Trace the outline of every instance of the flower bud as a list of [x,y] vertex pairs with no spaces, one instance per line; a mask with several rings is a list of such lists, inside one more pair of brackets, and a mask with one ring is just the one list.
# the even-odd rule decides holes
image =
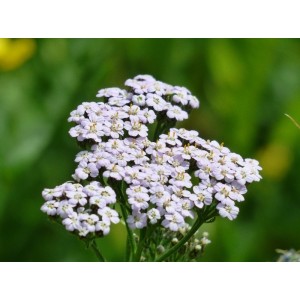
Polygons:
[[161,245],[158,245],[157,247],[157,251],[160,255],[161,254],[165,252],[165,248]]
[[196,250],[194,251],[200,251],[202,249],[201,245],[196,245],[194,249]]

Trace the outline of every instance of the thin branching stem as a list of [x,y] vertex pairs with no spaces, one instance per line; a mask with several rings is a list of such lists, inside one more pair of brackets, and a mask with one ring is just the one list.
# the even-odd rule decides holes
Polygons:
[[104,257],[101,253],[99,249],[95,240],[94,239],[91,243],[91,248],[97,257],[100,262],[104,262],[106,261]]
[[204,222],[204,219],[199,215],[197,219],[189,232],[174,246],[158,258],[156,261],[159,262],[166,260],[169,257],[175,252],[179,250],[196,232],[199,228]]

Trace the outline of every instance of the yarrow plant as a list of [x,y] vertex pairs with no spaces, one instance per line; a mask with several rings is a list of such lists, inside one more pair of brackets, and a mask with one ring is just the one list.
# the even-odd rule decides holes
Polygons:
[[206,232],[199,236],[198,230],[202,224],[214,221],[217,216],[234,220],[239,212],[239,203],[243,201],[248,184],[261,179],[259,172],[261,168],[256,160],[243,158],[216,141],[205,140],[200,137],[197,131],[175,128],[176,122],[187,119],[191,110],[199,107],[199,101],[188,89],[163,83],[148,75],[140,75],[125,81],[126,89],[108,88],[99,90],[97,95],[101,100],[97,102],[84,102],[73,111],[68,120],[76,125],[69,130],[70,135],[75,138],[82,149],[76,156],[75,161],[77,165],[72,180],[52,189],[44,189],[42,194],[45,201],[41,210],[60,223],[69,231],[83,239],[95,252],[100,261],[105,261],[95,241],[109,234],[111,226],[120,222],[125,224],[127,231],[126,261],[187,261],[196,260],[210,241]]

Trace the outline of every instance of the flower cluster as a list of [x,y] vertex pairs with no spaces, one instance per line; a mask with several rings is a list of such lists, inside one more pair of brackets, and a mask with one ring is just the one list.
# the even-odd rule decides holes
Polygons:
[[[84,187],[77,183],[67,183],[52,190],[42,192],[46,202],[41,209],[51,215],[60,215],[67,230],[75,230],[84,236],[98,231],[104,235],[108,233],[110,224],[119,222],[118,212],[107,206],[121,201],[129,213],[125,220],[131,229],[141,229],[150,224],[159,224],[168,230],[176,232],[187,226],[187,219],[192,218],[207,207],[212,207],[221,216],[231,220],[235,219],[239,211],[237,203],[243,201],[247,184],[261,179],[259,172],[261,168],[256,160],[243,158],[217,142],[203,140],[196,131],[174,128],[175,122],[187,119],[190,109],[199,107],[199,101],[186,88],[165,84],[148,75],[140,75],[126,81],[127,90],[116,88],[101,89],[96,96],[102,98],[104,102],[85,102],[72,112],[69,121],[77,123],[70,131],[70,135],[76,138],[80,145],[89,148],[78,153],[74,162],[78,164],[72,178],[78,182],[86,180],[93,182]],[[154,134],[150,132],[148,125],[156,122],[156,128]]]
[[107,186],[106,187],[102,187],[99,182],[94,181],[87,185],[85,187],[78,183],[66,183],[56,187],[53,189],[44,189],[42,195],[46,201],[42,206],[41,210],[51,216],[60,216],[63,224],[68,231],[75,231],[81,236],[85,236],[91,232],[97,232],[103,235],[107,235],[109,233],[111,223],[117,224],[120,220],[118,214],[114,209],[109,207],[116,202],[116,195],[113,189]]

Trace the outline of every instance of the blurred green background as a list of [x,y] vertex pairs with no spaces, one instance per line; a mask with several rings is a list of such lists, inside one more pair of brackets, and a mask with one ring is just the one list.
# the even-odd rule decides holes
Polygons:
[[[240,216],[233,222],[219,218],[214,223],[205,225],[212,241],[203,257],[203,261],[273,261],[277,259],[276,249],[300,248],[300,187],[299,183],[300,163],[300,132],[284,114],[288,114],[300,122],[300,41],[287,39],[64,39],[18,40],[0,39],[0,261],[96,261],[94,254],[85,248],[83,243],[49,220],[39,209],[43,202],[41,195],[42,188],[56,186],[70,179],[75,167],[74,158],[79,149],[68,133],[70,125],[67,121],[70,111],[83,101],[93,100],[98,90],[105,87],[122,86],[125,80],[139,74],[150,74],[164,82],[189,88],[201,101],[200,109],[192,112],[190,119],[178,126],[199,130],[201,136],[208,139],[216,139],[243,156],[258,159],[263,167],[263,181],[250,185],[245,202],[240,204]],[[123,227],[118,225],[113,228],[112,232],[101,244],[104,253],[110,260],[122,261],[125,240]]]

